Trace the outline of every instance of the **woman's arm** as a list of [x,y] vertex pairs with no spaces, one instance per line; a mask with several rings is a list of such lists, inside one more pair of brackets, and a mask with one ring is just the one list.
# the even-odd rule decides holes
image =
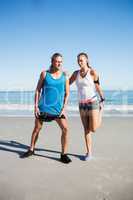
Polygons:
[[38,110],[38,104],[40,97],[41,91],[43,84],[45,76],[45,71],[42,71],[40,75],[40,77],[38,81],[37,86],[35,91],[34,104],[35,115],[37,116]]
[[73,73],[69,79],[69,83],[70,85],[76,80],[78,72],[78,70],[74,72]]
[[68,102],[69,94],[70,92],[69,79],[67,79],[66,82],[65,95],[64,99],[64,103],[63,108],[65,108]]
[[96,71],[95,70],[91,70],[93,71],[91,72],[93,76],[95,86],[96,90],[98,93],[100,97],[100,101],[103,102],[105,100],[104,95],[104,94],[100,85],[99,77]]
[[60,115],[61,117],[62,114],[65,115],[65,111],[68,101],[70,89],[69,83],[69,79],[66,79],[66,84],[65,93],[63,105]]

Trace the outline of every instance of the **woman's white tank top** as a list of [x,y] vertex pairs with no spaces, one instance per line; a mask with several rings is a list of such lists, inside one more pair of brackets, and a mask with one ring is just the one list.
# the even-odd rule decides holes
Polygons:
[[90,73],[90,70],[88,70],[87,75],[86,73],[85,77],[82,78],[80,74],[80,72],[79,70],[77,75],[76,82],[76,83],[78,91],[78,94],[79,102],[85,101],[93,99],[93,100],[97,100],[97,97],[95,87],[94,81]]

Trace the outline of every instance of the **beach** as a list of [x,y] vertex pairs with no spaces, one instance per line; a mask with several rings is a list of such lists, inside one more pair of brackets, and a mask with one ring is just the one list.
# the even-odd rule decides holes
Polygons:
[[36,147],[35,155],[29,158],[23,159],[19,156],[28,148],[34,123],[34,118],[30,117],[0,117],[1,130],[0,131],[0,156],[1,160],[0,169],[0,200],[40,200],[44,199],[49,200],[89,200],[133,200],[133,158],[132,154],[133,150],[133,135],[132,133],[133,125],[131,117],[104,117],[102,125],[93,135],[93,158],[89,161],[83,161],[82,158],[85,152],[83,130],[80,119],[79,117],[68,117],[69,129],[69,146],[68,153],[72,161],[70,164],[64,164],[59,161],[60,153],[60,130],[56,122],[46,123],[43,126]]

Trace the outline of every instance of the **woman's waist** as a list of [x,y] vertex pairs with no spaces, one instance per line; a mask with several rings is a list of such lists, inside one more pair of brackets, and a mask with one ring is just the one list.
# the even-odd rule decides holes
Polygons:
[[58,103],[55,107],[55,105],[51,106],[52,105],[49,106],[45,105],[41,104],[43,105],[39,105],[39,111],[42,112],[43,112],[54,115],[59,115],[62,109],[63,105],[58,105]]
[[79,104],[84,104],[96,102],[98,101],[97,95],[94,95],[94,96],[87,98],[80,98],[79,100]]
[[64,93],[62,94],[58,92],[54,91],[56,92],[53,92],[49,91],[50,92],[47,91],[43,93],[42,93],[39,100],[40,102],[44,102],[42,103],[48,105],[53,105],[54,103],[54,105],[59,103],[63,103],[64,99],[64,95],[65,97]]
[[94,96],[96,95],[96,91],[91,89],[87,89],[86,88],[82,89],[78,89],[78,93],[81,100],[82,98],[85,99],[90,99]]

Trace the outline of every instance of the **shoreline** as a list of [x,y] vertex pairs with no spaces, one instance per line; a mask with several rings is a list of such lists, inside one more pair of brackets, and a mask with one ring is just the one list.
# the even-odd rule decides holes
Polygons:
[[[0,114],[0,118],[7,118],[5,117],[14,118],[34,118],[34,117],[33,113],[32,115],[28,114],[30,115],[26,114],[28,115],[18,114]],[[103,114],[102,118],[132,118],[133,117],[133,113],[131,114]],[[80,118],[80,115],[78,114],[71,114],[67,115],[67,118],[75,117],[76,118]]]
[[[27,105],[21,104],[23,105],[15,104],[3,104],[5,105],[0,104],[0,114],[1,118],[2,116],[6,117],[5,116],[15,117],[13,116],[20,117],[34,117],[33,105]],[[105,105],[104,108],[103,113],[103,117],[133,117],[133,105]],[[66,113],[68,117],[75,117],[79,116],[79,110],[77,105],[72,106],[68,105],[68,107],[66,109]]]

